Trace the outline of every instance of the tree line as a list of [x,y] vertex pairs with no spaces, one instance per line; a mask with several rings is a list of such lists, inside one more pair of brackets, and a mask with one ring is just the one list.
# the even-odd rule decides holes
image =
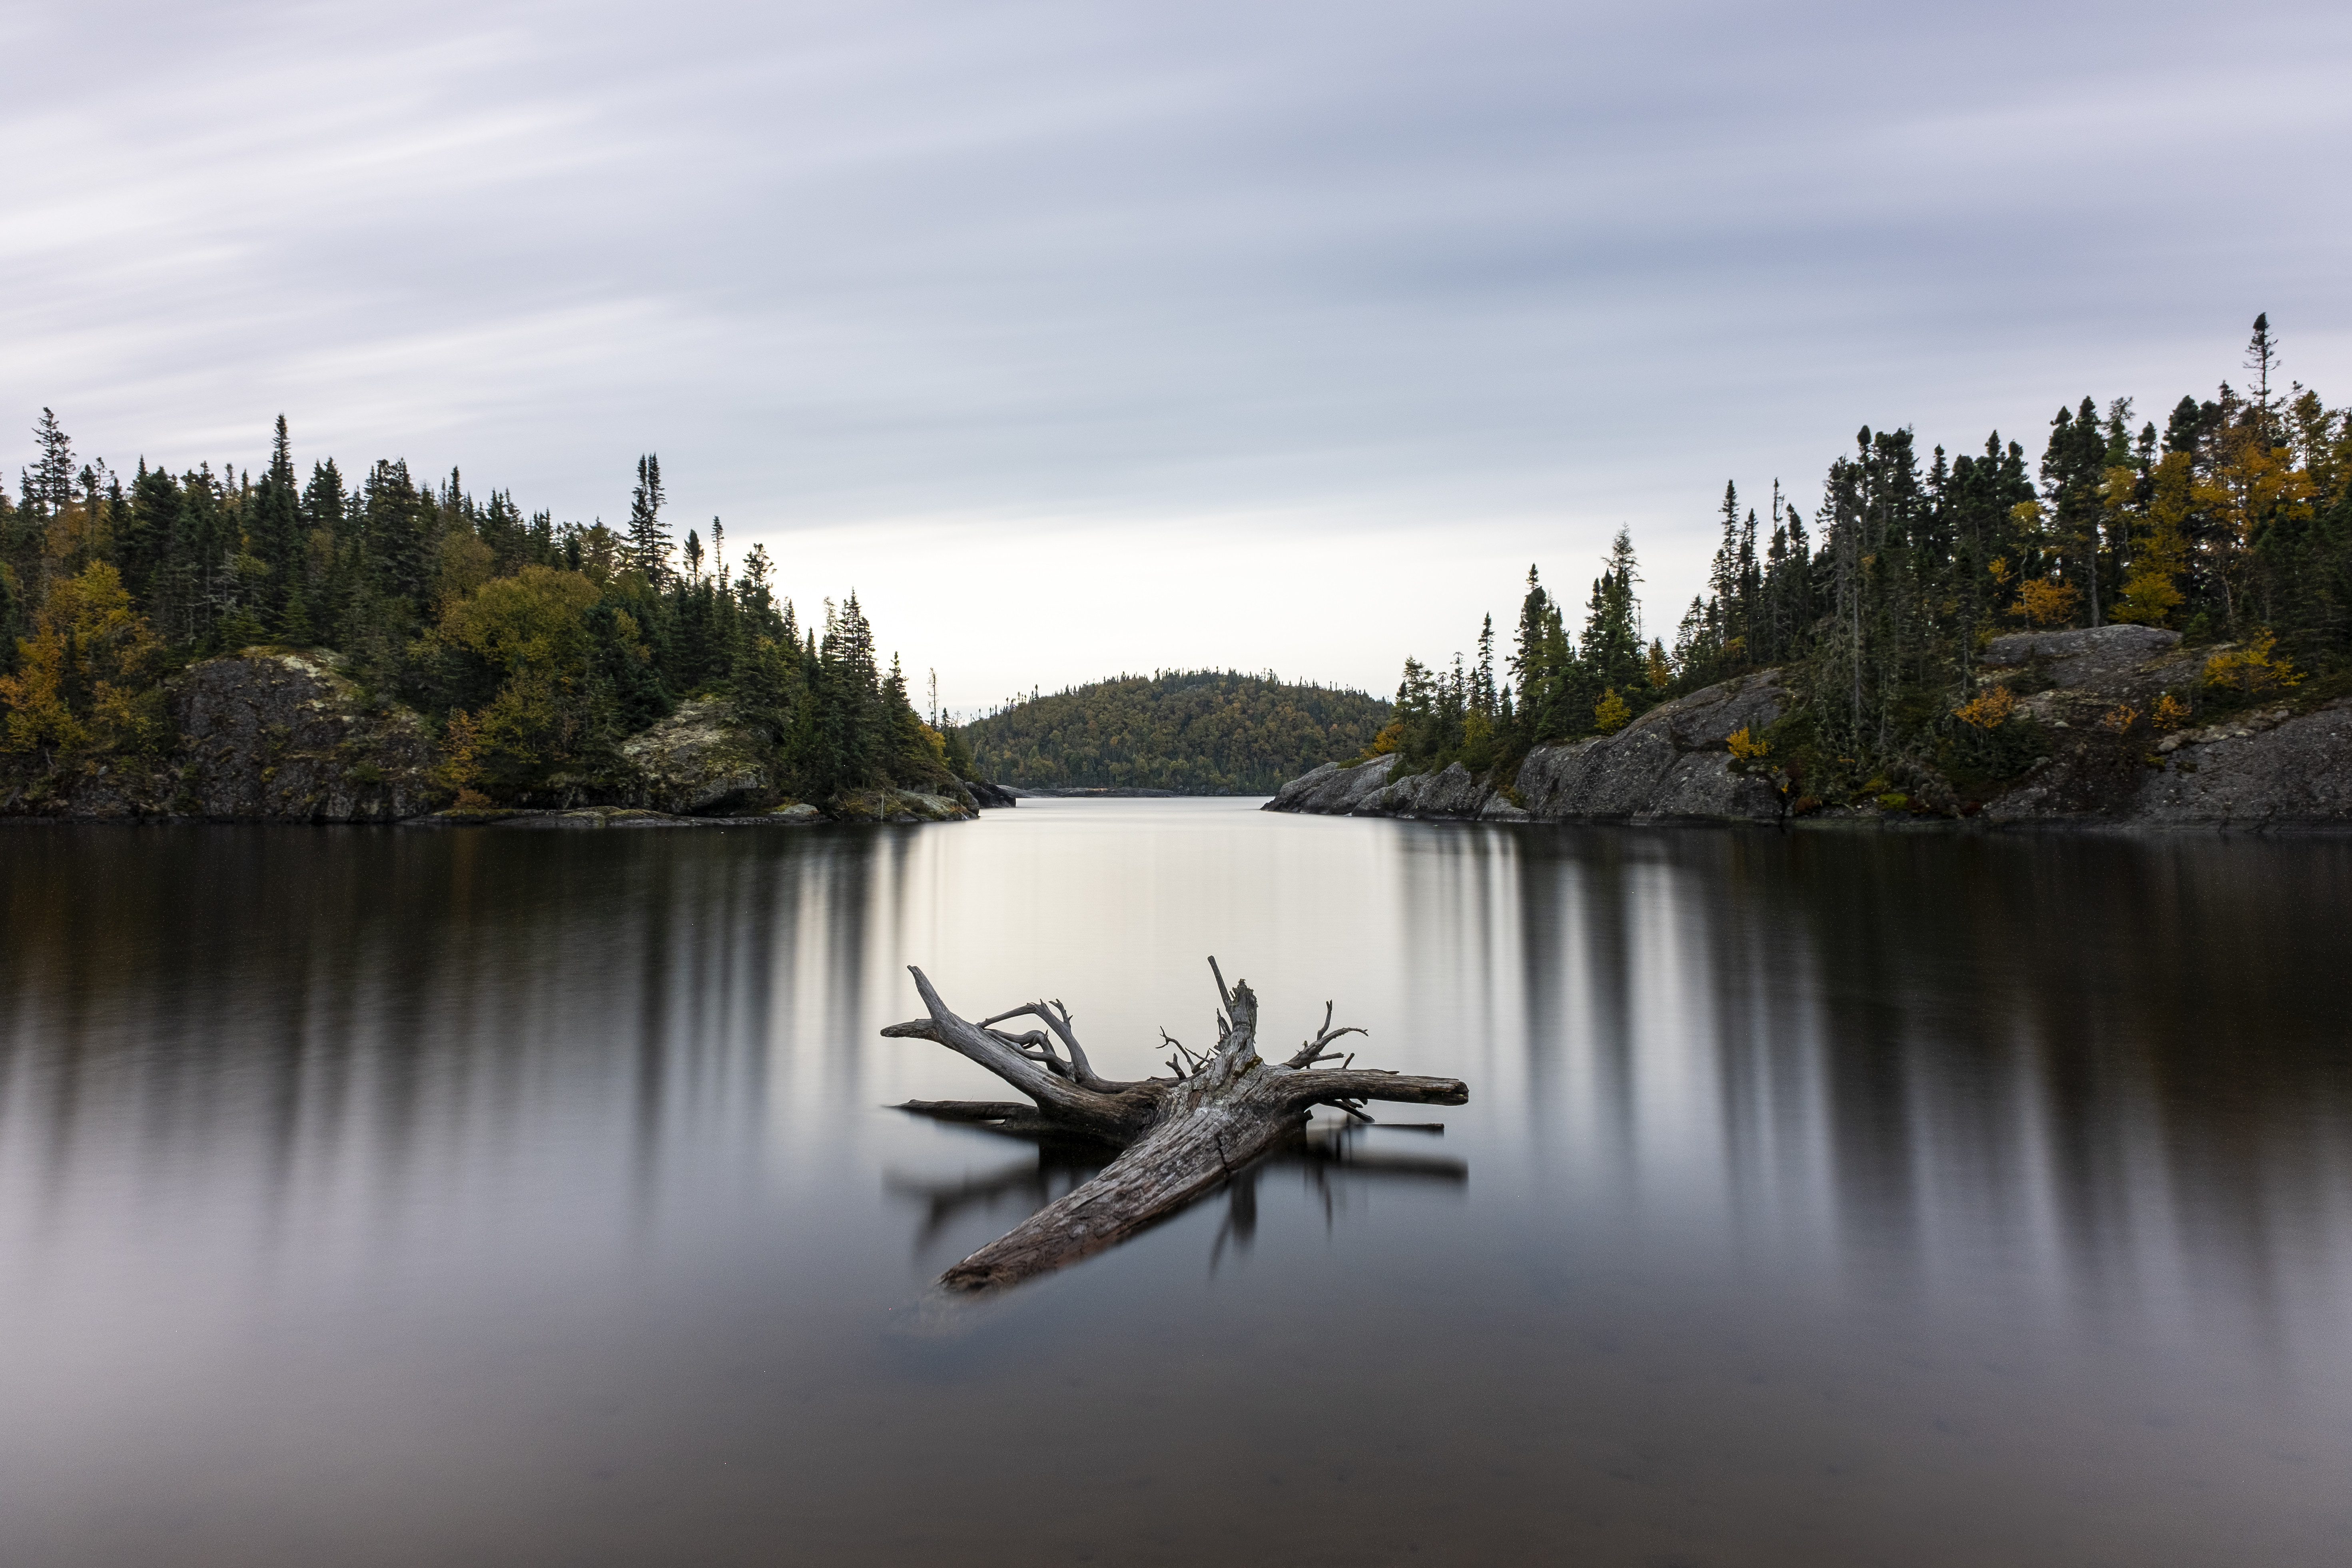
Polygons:
[[1265,794],[1337,754],[1352,753],[1379,731],[1389,713],[1388,703],[1362,693],[1226,670],[1194,670],[1129,676],[1003,704],[961,728],[975,765],[987,776],[1031,787],[1153,788],[1196,795]]
[[163,682],[191,661],[258,646],[327,651],[373,703],[412,703],[442,729],[448,786],[462,798],[528,805],[589,798],[624,776],[618,743],[695,695],[725,696],[770,744],[782,789],[819,803],[877,784],[940,788],[950,779],[947,741],[916,714],[896,658],[886,670],[855,592],[804,626],[758,543],[730,569],[720,520],[675,538],[658,457],[639,458],[625,525],[558,523],[544,510],[526,515],[506,490],[478,499],[455,469],[440,483],[417,481],[404,460],[380,459],[352,479],[331,458],[299,474],[283,416],[261,472],[137,467],[128,479],[99,459],[80,459],[53,411],[43,409],[15,500],[0,491],[0,763],[35,771],[165,754],[171,743]]
[[1772,735],[1746,742],[1813,795],[1928,780],[1982,789],[2021,771],[2047,747],[2006,680],[1988,688],[1979,655],[2000,632],[2129,624],[2166,627],[2212,651],[2201,676],[2143,713],[2118,714],[2117,733],[2181,724],[2202,710],[2352,689],[2352,420],[2298,382],[2280,386],[2280,347],[2265,316],[2257,317],[2245,356],[2246,387],[2222,383],[2212,398],[2181,397],[2158,423],[2137,418],[2130,397],[2060,406],[2035,464],[2021,443],[1991,433],[1978,451],[1921,455],[1913,431],[1860,429],[1853,450],[1832,460],[1811,525],[1774,484],[1768,520],[1727,483],[1708,584],[1681,617],[1673,644],[1642,636],[1633,543],[1621,529],[1586,599],[1580,637],[1531,567],[1513,647],[1497,668],[1491,616],[1481,628],[1475,658],[1435,671],[1408,658],[1393,718],[1365,754],[1401,752],[1412,770],[1460,763],[1507,783],[1532,747],[1615,731],[1657,703],[1742,674],[1779,668],[1796,700]]

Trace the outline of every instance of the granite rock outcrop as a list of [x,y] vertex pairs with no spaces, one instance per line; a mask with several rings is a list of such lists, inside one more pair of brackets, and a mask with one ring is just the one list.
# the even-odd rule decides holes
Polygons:
[[435,782],[441,752],[416,714],[375,702],[319,655],[249,650],[194,665],[168,685],[164,700],[175,741],[159,754],[100,757],[33,775],[0,791],[0,813],[109,819],[174,817],[224,821],[389,822],[415,816],[443,804],[449,793]]
[[719,698],[681,701],[671,714],[622,742],[620,749],[628,782],[621,789],[630,805],[675,816],[719,815],[730,808],[772,804],[768,737],[764,731],[740,724],[731,704]]
[[1790,704],[1780,671],[1766,671],[1711,687],[1651,710],[1616,734],[1534,750],[1505,789],[1456,765],[1400,778],[1394,757],[1326,765],[1286,784],[1265,809],[1316,814],[1497,821],[1769,822],[1917,826],[1964,819],[2005,827],[2297,829],[2352,828],[2352,699],[2289,700],[2168,733],[2152,731],[2149,720],[2167,693],[2201,692],[2205,663],[2226,647],[2183,650],[2176,632],[2119,625],[1994,637],[1979,658],[1980,684],[2007,686],[2044,744],[2038,760],[1980,799],[1947,801],[1944,815],[1921,808],[1921,796],[1895,790],[1829,805],[1804,796],[1785,773],[1733,756],[1728,741],[1742,728],[1759,739]]
[[1787,700],[1776,670],[1715,685],[1653,710],[1617,733],[1532,751],[1507,790],[1498,789],[1456,763],[1436,772],[1397,777],[1395,757],[1324,766],[1285,785],[1265,809],[1314,814],[1502,821],[1774,821],[1783,815],[1782,791],[1769,774],[1744,773],[1727,748],[1730,736],[1742,729],[1758,735],[1779,717]]

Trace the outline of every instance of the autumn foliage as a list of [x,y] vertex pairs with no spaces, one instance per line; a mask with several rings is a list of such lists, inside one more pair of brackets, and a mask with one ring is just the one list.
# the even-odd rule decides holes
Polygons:
[[2206,686],[2225,689],[2245,698],[2258,697],[2298,684],[2302,679],[2286,660],[2274,655],[2275,637],[2264,630],[2242,646],[2209,657],[2202,670]]
[[2017,707],[2015,696],[2008,688],[1996,685],[1987,689],[1969,701],[1954,710],[1955,716],[1962,721],[1983,731],[1997,729],[2008,721]]
[[0,702],[6,705],[5,723],[0,725],[0,751],[39,753],[46,758],[89,750],[149,746],[163,739],[164,725],[160,697],[151,680],[164,650],[144,617],[135,613],[115,566],[95,561],[53,588],[35,621],[32,637],[17,642],[17,669],[0,678]]

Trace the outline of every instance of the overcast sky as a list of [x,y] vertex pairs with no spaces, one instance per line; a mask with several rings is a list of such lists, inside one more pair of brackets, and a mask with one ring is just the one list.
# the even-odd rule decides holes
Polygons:
[[1509,621],[1529,561],[1579,595],[1621,521],[1643,552],[1649,624],[1667,635],[1702,575],[1724,481],[1763,502],[1776,476],[1810,509],[1825,467],[1864,423],[1971,447],[1996,426],[2036,453],[2058,402],[2134,395],[2145,415],[2235,376],[2251,317],[2269,310],[2293,376],[2352,400],[2352,207],[2346,203],[2352,9],[2342,5],[1664,5],[1059,3],[143,5],[78,2],[0,8],[10,88],[0,99],[0,400],[12,475],[41,405],[115,466],[261,461],[272,416],[289,415],[300,462],[395,456],[572,520],[623,517],[635,456],[660,453],[678,530],[724,517],[731,556],[763,540],[803,606],[856,586],[881,640],[959,708],[1123,670],[1223,664],[1386,691],[1402,658],[1468,647],[1484,610]]

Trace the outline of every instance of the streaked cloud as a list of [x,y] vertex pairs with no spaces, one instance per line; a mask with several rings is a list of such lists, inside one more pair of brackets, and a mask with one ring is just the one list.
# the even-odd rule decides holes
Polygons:
[[2051,408],[2086,393],[2158,403],[2233,374],[2247,320],[2268,309],[2301,379],[2352,398],[2340,175],[2352,19],[2321,5],[1986,7],[944,4],[835,5],[32,5],[0,23],[15,71],[0,178],[0,389],[23,416],[53,404],[84,448],[117,462],[252,461],[282,408],[304,457],[400,455],[574,519],[619,513],[637,452],[662,452],[682,527],[722,514],[737,548],[763,538],[803,601],[859,585],[882,633],[961,703],[1126,668],[1216,661],[1385,688],[1403,651],[1441,658],[1511,603],[1528,558],[1574,584],[1622,520],[1643,546],[1654,623],[1695,589],[1724,479],[1760,498],[1777,476],[1809,501],[1825,463],[1864,421],[1971,446],[1996,424],[2035,446]]

